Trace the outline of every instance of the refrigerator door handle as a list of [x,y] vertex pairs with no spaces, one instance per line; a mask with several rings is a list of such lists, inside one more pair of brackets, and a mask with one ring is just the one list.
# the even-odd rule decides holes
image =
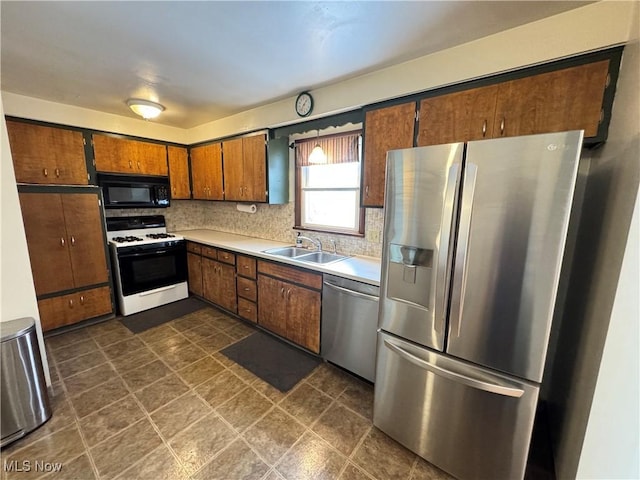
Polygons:
[[450,242],[455,198],[457,190],[459,166],[457,163],[450,166],[445,190],[444,203],[440,232],[440,238],[441,242],[438,249],[438,256],[437,263],[434,322],[434,330],[441,334],[444,330],[446,319],[446,304],[448,296],[447,285],[448,285],[447,272],[449,268],[449,262]]
[[464,184],[461,201],[460,220],[458,239],[454,269],[454,277],[452,297],[452,321],[455,321],[455,326],[452,325],[452,331],[455,331],[456,336],[460,337],[467,277],[467,268],[466,268],[470,235],[473,203],[477,173],[477,165],[468,162],[466,166]]
[[524,390],[519,388],[489,382],[477,379],[455,372],[448,370],[425,361],[389,341],[385,339],[384,344],[390,349],[411,363],[434,374],[476,389],[504,396],[519,398],[524,394]]

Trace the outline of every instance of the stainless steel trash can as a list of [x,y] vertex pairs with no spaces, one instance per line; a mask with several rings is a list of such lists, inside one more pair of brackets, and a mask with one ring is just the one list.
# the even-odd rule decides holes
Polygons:
[[22,437],[48,420],[51,415],[51,410],[43,370],[41,357],[33,318],[23,318],[0,323],[0,396],[1,403],[0,448]]

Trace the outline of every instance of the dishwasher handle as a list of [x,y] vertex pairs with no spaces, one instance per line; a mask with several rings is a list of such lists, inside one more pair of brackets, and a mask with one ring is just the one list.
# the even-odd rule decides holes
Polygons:
[[365,299],[371,301],[378,301],[379,297],[377,296],[359,292],[346,288],[329,283],[325,281],[323,284],[328,287],[339,291],[346,294],[356,297]]

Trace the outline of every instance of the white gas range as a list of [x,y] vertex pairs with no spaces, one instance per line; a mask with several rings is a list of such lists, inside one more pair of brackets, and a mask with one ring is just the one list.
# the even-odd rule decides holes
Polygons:
[[107,238],[110,248],[120,314],[128,315],[169,303],[188,297],[186,244],[183,237],[167,233],[165,219],[162,215],[115,217],[107,218]]

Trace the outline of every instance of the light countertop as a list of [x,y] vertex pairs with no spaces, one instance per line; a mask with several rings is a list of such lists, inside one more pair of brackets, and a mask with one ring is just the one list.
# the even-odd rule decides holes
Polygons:
[[171,232],[182,236],[187,240],[204,244],[256,257],[275,261],[324,273],[333,274],[341,277],[363,282],[369,284],[379,286],[381,266],[381,260],[377,258],[364,256],[351,256],[344,260],[324,265],[318,264],[305,263],[285,257],[264,253],[264,250],[281,247],[291,246],[292,244],[206,229],[187,230]]

